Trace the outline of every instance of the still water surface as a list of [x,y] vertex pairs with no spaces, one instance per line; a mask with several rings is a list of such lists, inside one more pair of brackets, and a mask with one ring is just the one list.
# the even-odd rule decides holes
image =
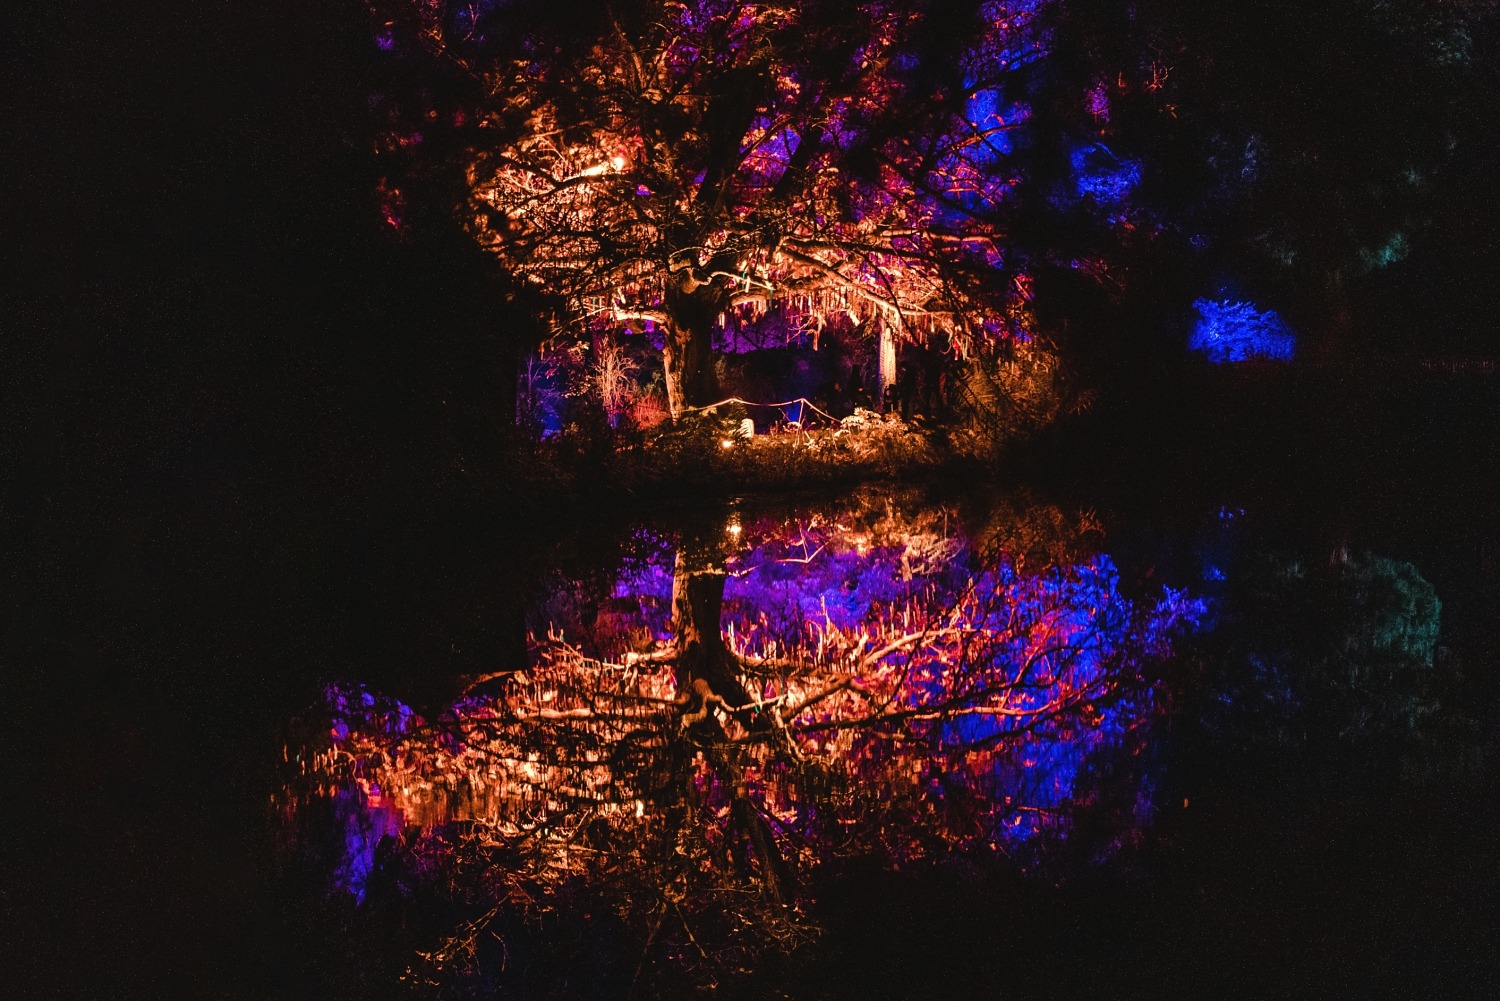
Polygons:
[[[358,677],[337,678],[289,730],[276,818],[300,877],[317,887],[311,921],[335,920],[372,977],[454,997],[499,990],[519,996],[631,997],[701,988],[779,992],[817,979],[785,974],[848,934],[835,901],[905,873],[936,886],[967,882],[936,920],[967,922],[974,907],[1017,908],[1036,889],[1140,876],[1197,795],[1291,776],[1321,798],[1325,791],[1460,772],[1479,747],[1463,664],[1444,622],[1444,598],[1410,557],[1424,545],[1386,530],[1387,552],[1366,548],[1383,533],[1292,531],[1233,501],[1174,518],[1168,531],[1148,520],[1108,532],[1094,513],[1010,490],[938,495],[913,487],[863,487],[833,498],[734,501],[640,522],[580,529],[568,560],[531,557],[510,660],[502,657],[419,707]],[[1494,609],[1469,599],[1465,628],[1482,636]],[[995,899],[974,898],[971,888],[998,880]]]

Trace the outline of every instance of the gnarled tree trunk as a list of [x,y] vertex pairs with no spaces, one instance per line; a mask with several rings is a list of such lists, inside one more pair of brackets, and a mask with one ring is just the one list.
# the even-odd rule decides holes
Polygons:
[[689,409],[706,406],[718,402],[720,391],[713,355],[713,333],[717,316],[726,307],[721,296],[713,293],[709,287],[701,285],[694,289],[683,288],[668,296],[665,304],[669,319],[666,327],[663,354],[664,373],[670,413],[675,419]]

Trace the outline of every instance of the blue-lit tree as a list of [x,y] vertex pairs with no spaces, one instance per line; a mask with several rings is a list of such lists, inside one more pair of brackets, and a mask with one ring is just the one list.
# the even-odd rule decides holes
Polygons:
[[1296,339],[1288,325],[1274,312],[1262,312],[1245,302],[1199,300],[1193,304],[1199,316],[1188,345],[1191,350],[1202,354],[1215,364],[1233,363],[1256,359],[1288,361],[1295,355]]
[[[939,334],[959,353],[1021,333],[1017,290],[1006,270],[997,210],[1013,180],[1002,167],[1008,132],[1019,125],[1006,89],[1039,52],[1030,30],[1035,3],[817,0],[757,4],[740,0],[617,0],[607,3],[385,0],[375,3],[379,43],[454,79],[462,100],[393,122],[384,146],[391,162],[445,156],[463,169],[463,197],[451,209],[522,287],[542,295],[557,333],[631,325],[661,334],[668,403],[674,414],[717,401],[713,332],[775,312],[793,328],[813,329],[844,315],[881,337],[881,381],[895,379],[895,341]],[[393,220],[399,221],[404,193],[395,168],[384,190]],[[1029,333],[1018,351],[1043,351]]]

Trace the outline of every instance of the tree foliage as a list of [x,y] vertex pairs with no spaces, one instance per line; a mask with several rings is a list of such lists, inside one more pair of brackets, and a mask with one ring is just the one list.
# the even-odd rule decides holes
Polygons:
[[1411,564],[1367,553],[1338,553],[1330,560],[1310,562],[1280,558],[1261,558],[1235,575],[1221,649],[1216,650],[1210,679],[1211,699],[1203,716],[1209,730],[1222,745],[1235,750],[1369,754],[1374,748],[1389,752],[1406,750],[1437,709],[1444,673],[1436,661],[1442,606],[1431,584]]
[[463,170],[462,222],[520,284],[547,296],[556,329],[629,324],[661,331],[672,411],[713,402],[717,392],[711,360],[713,331],[774,314],[794,329],[815,330],[840,318],[911,339],[941,334],[961,353],[1002,338],[1030,337],[1004,308],[1017,294],[1007,279],[999,209],[1015,179],[1003,168],[1009,135],[1022,118],[1010,96],[1018,77],[1039,55],[1031,4],[904,2],[745,3],[740,0],[618,0],[604,5],[530,2],[455,4],[389,0],[375,5],[383,43],[460,80],[464,105],[432,110],[429,126],[393,130],[388,151],[422,160],[433,127],[462,132],[446,151]]

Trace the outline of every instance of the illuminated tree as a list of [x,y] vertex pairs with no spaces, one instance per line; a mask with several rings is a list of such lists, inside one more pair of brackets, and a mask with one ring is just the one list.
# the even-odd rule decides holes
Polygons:
[[[923,0],[782,2],[625,0],[604,3],[390,0],[375,5],[381,45],[436,61],[461,80],[465,99],[391,133],[388,152],[435,157],[434,129],[450,128],[449,153],[463,164],[463,223],[520,285],[546,296],[556,331],[630,325],[661,334],[668,403],[674,415],[718,401],[712,339],[716,330],[775,313],[794,328],[813,330],[844,316],[879,335],[881,382],[894,380],[896,339],[939,336],[958,353],[1011,338],[1036,351],[1003,258],[998,210],[1013,179],[1001,169],[1009,133],[1023,117],[1005,91],[1039,51],[1028,30],[1035,4]],[[384,191],[394,219],[400,215],[401,187],[394,182]]]

